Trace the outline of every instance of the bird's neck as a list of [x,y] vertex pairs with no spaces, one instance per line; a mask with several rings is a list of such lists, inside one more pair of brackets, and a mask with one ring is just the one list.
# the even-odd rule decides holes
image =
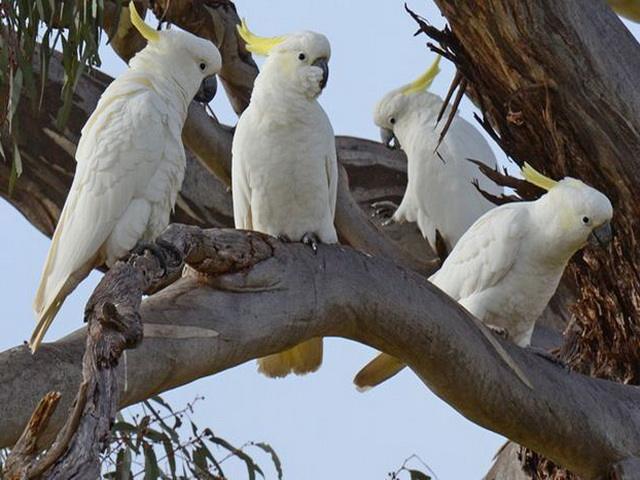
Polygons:
[[309,98],[304,93],[293,88],[286,88],[286,86],[260,76],[259,75],[255,82],[251,98],[251,103],[261,111],[268,112],[270,117],[276,121],[280,120],[284,123],[289,123],[293,121],[303,121],[309,117],[320,108],[319,104],[316,98]]
[[188,79],[177,77],[172,72],[170,68],[168,71],[157,69],[157,59],[145,57],[143,49],[132,61],[131,66],[121,77],[123,80],[135,83],[140,83],[157,93],[160,98],[164,99],[172,114],[177,116],[184,121],[186,118],[188,107],[197,90],[198,86],[190,85]]

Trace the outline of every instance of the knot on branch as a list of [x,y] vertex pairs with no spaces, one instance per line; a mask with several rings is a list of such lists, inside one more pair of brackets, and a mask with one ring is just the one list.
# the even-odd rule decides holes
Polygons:
[[256,232],[231,229],[215,229],[203,230],[198,227],[174,224],[168,227],[158,240],[163,244],[171,244],[183,253],[185,263],[198,272],[210,276],[215,276],[239,272],[250,268],[260,262],[273,256],[276,239],[268,235]]

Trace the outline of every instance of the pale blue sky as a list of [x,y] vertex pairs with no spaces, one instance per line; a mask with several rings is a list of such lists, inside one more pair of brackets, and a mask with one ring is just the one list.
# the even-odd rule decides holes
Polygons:
[[[411,454],[418,454],[435,472],[441,480],[480,478],[488,469],[493,455],[503,441],[502,437],[474,425],[428,391],[412,372],[407,370],[378,388],[364,394],[356,392],[351,383],[352,376],[372,355],[371,349],[342,339],[327,339],[324,366],[317,374],[272,381],[258,375],[252,362],[164,394],[175,405],[182,405],[201,394],[207,398],[197,406],[196,423],[209,426],[219,435],[237,444],[250,440],[270,442],[281,457],[286,480],[324,480],[329,478],[384,479]],[[239,11],[257,34],[274,35],[305,29],[325,33],[332,44],[331,74],[328,86],[321,99],[337,133],[379,139],[371,118],[374,104],[387,91],[413,79],[429,65],[434,56],[425,48],[426,36],[412,37],[416,25],[404,11],[402,1],[347,2],[343,0],[318,0],[303,2],[292,0],[235,0]],[[11,282],[0,290],[4,307],[4,333],[0,341],[0,351],[13,346],[29,337],[34,323],[31,305],[49,242],[6,202],[0,202],[0,270],[11,273]],[[47,336],[48,340],[55,339],[81,326],[83,306],[100,276],[94,273],[67,300]],[[212,105],[221,121],[232,124],[237,121],[221,89]],[[437,9],[429,2],[411,1],[409,5],[439,27],[444,23]],[[115,76],[126,67],[107,47],[102,50],[103,70]],[[431,89],[444,96],[453,73],[452,67],[443,61],[442,72]],[[234,480],[245,478],[244,467],[230,468]],[[467,101],[462,108],[462,115],[472,120],[472,108]],[[276,478],[274,470],[267,468],[267,479]],[[263,465],[268,465],[267,458],[257,454]],[[634,26],[635,37],[640,38],[640,29]]]

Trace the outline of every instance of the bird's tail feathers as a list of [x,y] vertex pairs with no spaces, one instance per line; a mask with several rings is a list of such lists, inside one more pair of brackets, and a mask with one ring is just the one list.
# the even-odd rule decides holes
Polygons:
[[381,353],[360,370],[354,379],[354,383],[359,391],[364,392],[376,386],[392,377],[401,371],[406,365],[396,358],[385,353]]
[[313,338],[285,351],[258,359],[258,371],[268,377],[275,378],[284,377],[291,373],[302,375],[316,371],[321,366],[323,353],[323,338]]
[[[79,268],[72,272],[69,265],[64,266],[65,262],[58,258],[58,247],[63,223],[66,216],[63,210],[58,226],[55,231],[36,295],[35,295],[33,307],[37,317],[37,324],[29,343],[32,352],[35,353],[49,327],[66,298],[75,288],[90,272],[96,263],[97,255],[92,258]],[[58,264],[63,264],[64,269]]]

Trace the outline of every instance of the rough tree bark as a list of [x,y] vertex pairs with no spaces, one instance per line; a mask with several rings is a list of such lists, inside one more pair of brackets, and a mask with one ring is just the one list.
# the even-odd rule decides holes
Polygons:
[[469,0],[435,0],[450,25],[451,33],[444,36],[443,45],[452,55],[469,86],[468,91],[500,138],[502,149],[519,163],[526,161],[555,177],[576,176],[606,193],[614,205],[615,240],[609,252],[586,251],[575,256],[569,270],[578,287],[578,297],[561,353],[574,369],[595,376],[636,384],[640,382],[640,252],[637,241],[640,221],[640,98],[636,83],[640,73],[640,46],[605,2],[595,0],[537,1],[491,0],[480,2]]
[[[283,244],[271,237],[235,230],[210,230],[174,225],[160,238],[186,254],[190,267],[180,280],[143,301],[140,314],[144,323],[158,333],[145,335],[145,339],[120,367],[121,405],[131,404],[156,393],[283,349],[315,336],[339,336],[365,343],[391,353],[407,363],[434,392],[475,422],[538,450],[589,479],[607,476],[611,470],[640,457],[640,393],[635,388],[566,371],[558,365],[507,342],[502,343],[534,385],[528,389],[504,363],[463,308],[444,295],[419,274],[405,270],[385,259],[364,255],[346,246],[321,246],[317,255],[302,244]],[[5,413],[0,419],[0,446],[15,441],[32,409],[26,403],[53,388],[62,392],[61,404],[76,391],[84,333],[82,329],[59,341],[43,345],[35,356],[22,345],[0,355],[0,401]],[[59,427],[63,412],[51,418],[50,427]]]

